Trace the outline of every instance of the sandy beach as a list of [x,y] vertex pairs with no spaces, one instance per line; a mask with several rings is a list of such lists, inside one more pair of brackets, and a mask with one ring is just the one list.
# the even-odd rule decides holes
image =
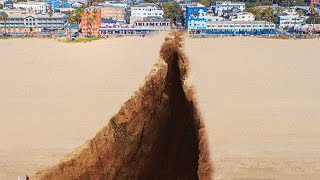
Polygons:
[[[320,179],[320,110],[320,81],[319,60],[320,40],[284,40],[238,37],[236,38],[185,38],[185,50],[191,62],[192,80],[196,88],[199,104],[208,132],[212,159],[215,167],[215,179]],[[0,40],[0,176],[0,180],[16,179],[20,176],[31,175],[38,171],[56,164],[67,154],[94,136],[98,130],[102,128],[139,86],[157,59],[165,35],[158,35],[147,37],[131,37],[115,38],[80,44],[69,44],[47,39],[18,39]]]

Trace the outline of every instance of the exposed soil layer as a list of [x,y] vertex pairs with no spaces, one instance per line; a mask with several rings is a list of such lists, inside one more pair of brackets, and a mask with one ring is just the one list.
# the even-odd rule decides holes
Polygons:
[[82,147],[71,154],[59,164],[48,170],[38,173],[34,178],[47,179],[149,179],[211,179],[213,170],[209,156],[208,145],[203,123],[202,122],[197,108],[193,89],[188,83],[188,64],[187,59],[182,50],[182,33],[176,32],[167,37],[161,49],[159,60],[150,73],[143,84],[135,94],[126,102],[115,116],[111,119],[109,124],[100,131],[95,137]]

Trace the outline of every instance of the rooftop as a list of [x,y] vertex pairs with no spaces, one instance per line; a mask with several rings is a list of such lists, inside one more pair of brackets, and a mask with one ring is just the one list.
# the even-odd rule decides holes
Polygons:
[[14,11],[0,10],[0,13],[5,12],[8,14],[9,18],[25,18],[29,16],[31,16],[35,18],[66,18],[67,16],[67,15],[60,13],[54,13],[51,17],[47,14],[39,14],[31,13],[27,13],[24,11]]

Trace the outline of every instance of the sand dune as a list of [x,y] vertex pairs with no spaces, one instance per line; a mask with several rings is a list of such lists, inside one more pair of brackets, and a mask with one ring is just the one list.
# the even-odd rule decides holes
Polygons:
[[[320,130],[319,126],[320,88],[319,54],[320,40],[287,41],[252,38],[218,38],[216,39],[186,39],[186,51],[191,62],[192,78],[196,87],[200,108],[208,130],[212,157],[215,167],[215,179],[249,178],[280,179],[318,179],[320,175]],[[66,44],[51,40],[35,39],[16,39],[0,41],[0,122],[0,179],[16,179],[17,175],[32,174],[55,164],[75,148],[94,136],[96,132],[108,122],[109,118],[118,111],[122,103],[126,101],[138,87],[155,62],[164,36],[160,35],[146,38],[123,38],[103,40],[86,44]]]

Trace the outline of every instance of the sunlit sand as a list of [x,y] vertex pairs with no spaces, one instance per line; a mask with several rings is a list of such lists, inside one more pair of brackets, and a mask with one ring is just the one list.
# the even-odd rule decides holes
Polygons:
[[[317,179],[320,175],[320,101],[319,40],[276,40],[244,37],[242,38],[216,38],[198,39],[187,38],[185,42],[185,50],[191,62],[191,75],[197,94],[200,109],[207,128],[216,179],[248,178],[279,179]],[[19,176],[31,175],[38,171],[54,165],[66,155],[95,135],[98,130],[106,125],[108,121],[139,86],[157,59],[164,35],[144,37],[127,37],[110,39],[80,44],[69,44],[47,39],[18,39],[0,40],[0,123],[0,179],[15,179]]]

